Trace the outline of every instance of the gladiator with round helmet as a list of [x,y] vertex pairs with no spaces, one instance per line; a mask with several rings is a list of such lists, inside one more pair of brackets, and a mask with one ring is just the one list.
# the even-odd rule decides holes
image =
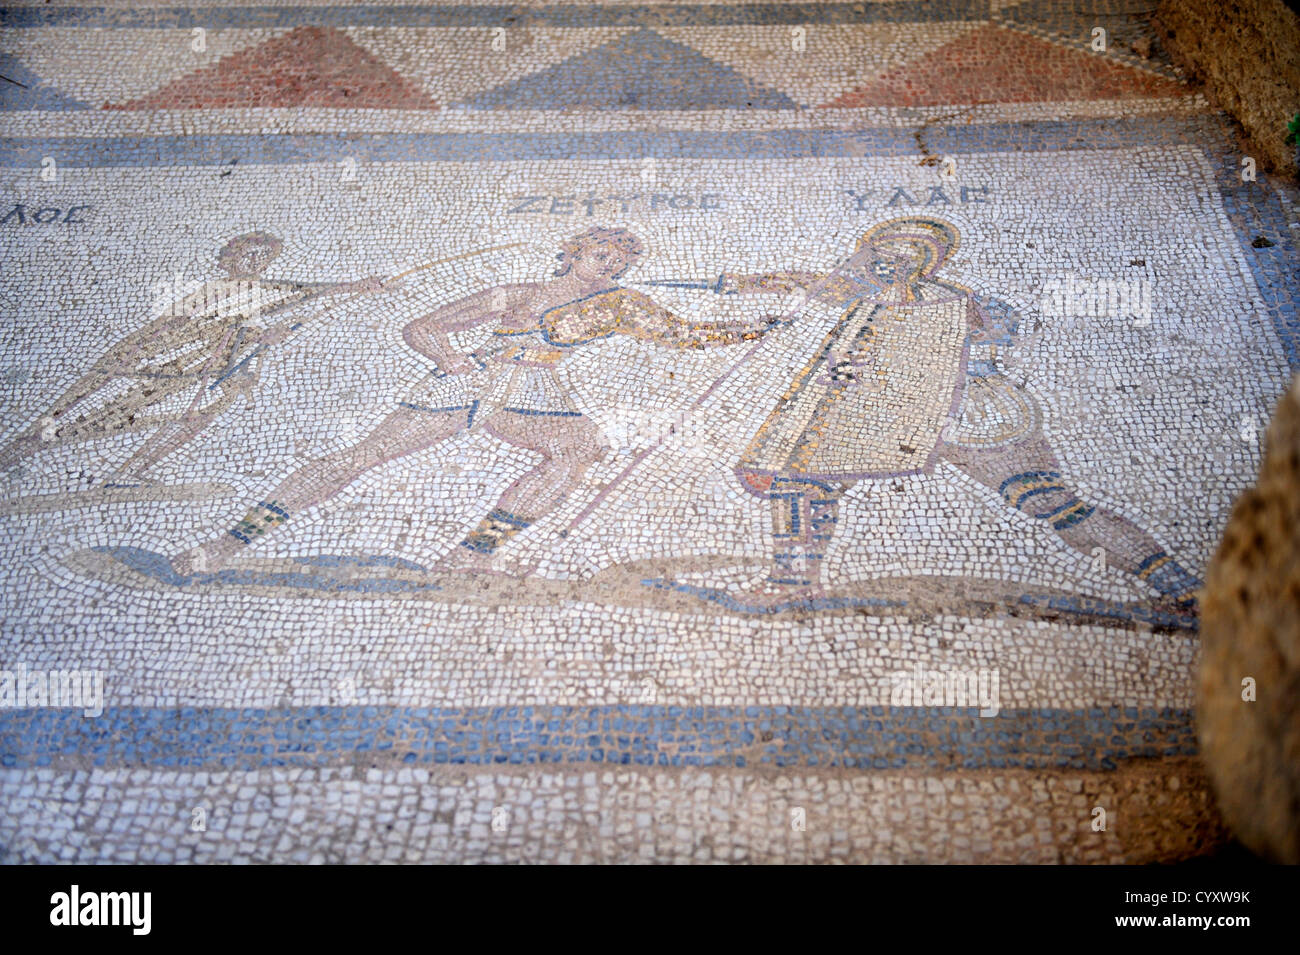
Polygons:
[[937,275],[951,261],[960,241],[956,227],[944,220],[919,216],[887,220],[862,235],[848,261],[830,272],[785,271],[751,275],[724,275],[720,285],[739,294],[804,294],[838,310],[841,316],[799,368],[734,468],[744,489],[770,502],[773,553],[767,579],[751,597],[756,605],[782,606],[826,594],[823,563],[835,536],[842,496],[857,482],[932,472],[941,460],[996,492],[1008,505],[1045,524],[1069,546],[1087,556],[1104,550],[1113,566],[1136,576],[1180,610],[1194,607],[1199,580],[1135,522],[1089,499],[1072,484],[1043,431],[1039,403],[1029,391],[1008,381],[998,364],[1018,325],[1010,307]]

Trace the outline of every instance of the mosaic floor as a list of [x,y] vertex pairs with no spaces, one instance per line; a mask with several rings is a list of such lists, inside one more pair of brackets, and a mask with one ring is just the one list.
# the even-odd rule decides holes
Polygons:
[[0,12],[0,295],[5,327],[0,354],[0,859],[10,862],[368,861],[1145,862],[1211,853],[1225,841],[1197,762],[1193,710],[1199,580],[1235,497],[1253,481],[1264,424],[1300,361],[1297,194],[1249,162],[1230,125],[1168,61],[1134,0],[960,0],[811,4],[267,4],[230,0],[216,5],[11,3]]

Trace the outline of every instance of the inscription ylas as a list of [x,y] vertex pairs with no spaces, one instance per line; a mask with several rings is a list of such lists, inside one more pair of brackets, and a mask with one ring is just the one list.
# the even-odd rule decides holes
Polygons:
[[882,201],[886,190],[865,190],[861,192],[851,189],[843,190],[854,198],[856,210],[861,211],[874,210],[882,205],[887,208],[967,204],[986,202],[990,191],[987,185],[975,187],[967,186],[936,186],[929,187],[927,196],[924,188],[917,190],[918,196],[914,196],[904,187],[896,187],[890,195],[888,201]]

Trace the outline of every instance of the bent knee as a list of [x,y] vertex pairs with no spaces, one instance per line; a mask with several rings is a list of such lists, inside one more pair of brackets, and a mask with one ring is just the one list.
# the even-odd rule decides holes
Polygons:
[[603,459],[612,449],[603,432],[593,425],[575,432],[569,440],[558,446],[547,449],[547,456],[558,461],[575,462],[590,464]]
[[594,440],[584,444],[579,448],[577,453],[578,457],[589,464],[597,462],[606,457],[611,452],[611,447],[602,440]]
[[570,472],[581,472],[603,459],[608,450],[598,445],[592,445],[567,449],[562,453],[549,456],[547,463],[554,467]]

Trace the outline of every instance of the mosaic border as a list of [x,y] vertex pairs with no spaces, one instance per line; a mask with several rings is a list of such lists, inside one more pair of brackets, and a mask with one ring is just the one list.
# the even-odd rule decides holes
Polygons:
[[332,27],[362,26],[439,27],[507,26],[598,27],[651,27],[822,24],[857,24],[989,20],[993,15],[991,0],[949,0],[940,7],[922,0],[895,0],[889,3],[750,3],[735,5],[673,3],[618,6],[583,4],[531,5],[527,4],[406,6],[304,6],[116,8],[90,7],[24,7],[0,9],[0,28],[28,28],[51,27],[188,29],[193,28],[272,28],[305,25]]
[[[974,126],[919,125],[836,129],[788,128],[726,132],[698,130],[615,130],[595,132],[576,130],[554,133],[520,132],[225,134],[146,136],[0,137],[0,167],[39,167],[41,158],[53,154],[66,165],[95,168],[128,165],[219,165],[237,161],[249,164],[336,162],[346,154],[359,162],[506,161],[544,161],[661,158],[775,159],[779,158],[900,156],[1010,151],[1027,152],[1138,148],[1159,141],[1199,145],[1202,141],[1227,142],[1228,128],[1218,115],[1172,116],[991,123]],[[924,150],[918,143],[918,134],[924,132]]]
[[[1143,863],[1177,861],[1212,852],[1229,838],[1217,816],[1202,766],[1194,757],[1129,763],[1116,772],[991,770],[936,775],[902,771],[841,776],[834,772],[747,770],[647,770],[611,766],[369,769],[362,767],[197,771],[23,769],[0,774],[0,862],[93,863],[516,863],[743,862],[770,863]],[[1092,828],[1096,806],[1109,807],[1109,826],[1099,831]],[[196,808],[205,810],[203,831],[193,829]],[[503,809],[508,816],[506,830],[492,824]],[[803,829],[791,825],[796,810],[804,815]]]
[[91,718],[69,709],[15,710],[0,714],[0,768],[47,767],[68,763],[164,769],[229,769],[350,764],[357,758],[393,765],[602,764],[667,767],[738,767],[959,770],[988,768],[1112,770],[1128,760],[1197,755],[1192,710],[1168,708],[1025,709],[981,719],[975,711],[944,707],[869,708],[621,706],[597,707],[530,706],[487,708],[322,707],[262,709],[124,707]]

